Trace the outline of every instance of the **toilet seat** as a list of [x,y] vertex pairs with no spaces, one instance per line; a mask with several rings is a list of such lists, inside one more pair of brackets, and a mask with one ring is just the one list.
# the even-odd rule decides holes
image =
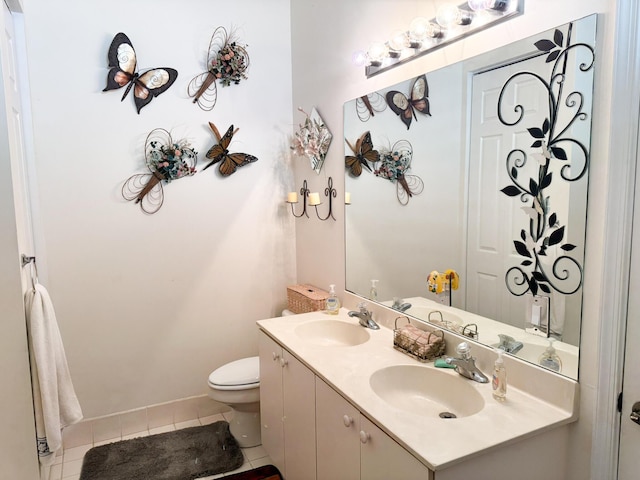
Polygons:
[[222,366],[215,370],[209,375],[208,382],[211,387],[220,390],[244,390],[259,387],[260,383],[259,368],[259,357],[255,356],[234,361]]

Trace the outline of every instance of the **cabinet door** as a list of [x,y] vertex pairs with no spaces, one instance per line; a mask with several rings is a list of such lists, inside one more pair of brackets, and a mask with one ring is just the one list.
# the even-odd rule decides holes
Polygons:
[[316,377],[316,428],[317,450],[317,480],[360,480],[360,466],[359,411],[322,380]]
[[[361,479],[368,480],[408,479],[415,480],[433,480],[433,473],[412,455],[385,433],[361,414],[360,422],[361,452]],[[425,433],[425,441],[429,441]]]
[[282,368],[282,347],[265,334],[261,332],[259,336],[260,382],[260,396],[261,430],[262,445],[276,467],[283,472],[285,466],[284,453],[283,397]]
[[315,374],[287,351],[283,350],[283,369],[284,415],[285,467],[284,475],[287,480],[314,480],[316,476],[315,386]]

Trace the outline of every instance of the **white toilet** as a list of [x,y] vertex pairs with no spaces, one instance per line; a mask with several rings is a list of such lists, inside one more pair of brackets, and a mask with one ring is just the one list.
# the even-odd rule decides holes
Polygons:
[[256,446],[261,444],[260,422],[260,392],[259,357],[255,356],[234,361],[217,368],[208,377],[209,394],[211,398],[232,408],[233,412],[233,419],[229,422],[231,433],[243,448]]

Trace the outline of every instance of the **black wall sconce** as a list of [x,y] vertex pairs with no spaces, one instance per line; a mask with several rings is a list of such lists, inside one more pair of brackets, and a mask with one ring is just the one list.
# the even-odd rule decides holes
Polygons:
[[329,203],[328,213],[323,217],[321,217],[318,211],[318,205],[321,205],[320,196],[319,192],[310,192],[308,188],[306,179],[303,181],[303,185],[300,191],[300,195],[303,201],[303,208],[301,214],[296,214],[293,205],[298,202],[298,193],[294,192],[289,192],[287,196],[287,201],[291,206],[292,213],[297,219],[305,215],[308,219],[307,205],[315,207],[316,213],[319,220],[324,221],[331,218],[335,221],[332,209],[333,208],[332,199],[337,197],[337,191],[333,186],[333,181],[330,176],[327,181],[328,185],[324,191],[324,195],[328,197]]

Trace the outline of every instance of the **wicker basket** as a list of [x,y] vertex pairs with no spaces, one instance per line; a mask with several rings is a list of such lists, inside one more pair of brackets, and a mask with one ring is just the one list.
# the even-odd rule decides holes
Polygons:
[[324,310],[326,305],[326,300],[329,296],[329,293],[311,285],[305,284],[288,286],[287,289],[288,309],[295,313],[304,313],[322,310]]
[[[420,361],[425,362],[429,361],[443,354],[445,350],[444,332],[442,330],[428,331],[419,330],[415,327],[411,328],[410,320],[406,317],[399,317],[395,319],[394,338],[394,348]],[[398,329],[398,319],[406,319],[408,324]]]

